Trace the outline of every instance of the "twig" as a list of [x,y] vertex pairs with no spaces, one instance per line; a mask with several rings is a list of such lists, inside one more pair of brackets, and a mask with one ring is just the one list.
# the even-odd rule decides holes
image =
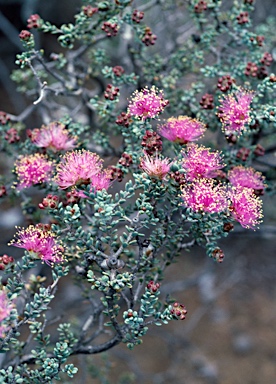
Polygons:
[[95,45],[99,42],[107,38],[106,34],[103,34],[96,36],[93,41],[93,42],[85,46],[81,46],[81,47],[74,51],[69,53],[68,58],[70,60],[75,60],[75,59],[80,57],[81,56],[90,48]]
[[45,88],[47,84],[47,83],[48,82],[44,81],[41,86],[40,91],[40,95],[37,100],[32,103],[35,105],[36,105],[40,103],[44,97],[45,91],[44,93],[45,89]]
[[190,242],[184,243],[179,243],[177,246],[178,249],[183,249],[193,247],[191,246],[195,245],[195,239],[191,240]]
[[64,78],[59,75],[55,72],[49,69],[49,68],[42,58],[41,58],[37,52],[36,51],[36,55],[34,57],[42,66],[45,70],[45,71],[55,78],[60,82],[61,82],[64,87],[65,87],[65,82]]
[[27,63],[29,67],[33,73],[39,86],[40,90],[40,94],[37,100],[32,103],[35,105],[39,104],[42,100],[44,96],[44,91],[47,84],[47,82],[45,81],[42,83],[40,78],[37,72],[32,64],[30,60],[28,60]]
[[25,108],[23,112],[22,112],[17,116],[10,114],[8,114],[8,117],[13,121],[17,122],[24,121],[34,110],[36,106],[34,105],[30,105],[26,108]]
[[96,346],[81,346],[74,350],[73,351],[71,354],[71,355],[80,354],[95,354],[103,352],[108,350],[121,342],[122,338],[122,337],[117,334],[113,337],[113,338],[106,342],[98,345]]

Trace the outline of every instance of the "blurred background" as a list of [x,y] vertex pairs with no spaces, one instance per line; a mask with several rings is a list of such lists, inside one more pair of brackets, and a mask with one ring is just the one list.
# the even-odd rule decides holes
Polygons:
[[[177,263],[168,268],[161,289],[163,295],[170,293],[175,299],[187,307],[188,313],[186,320],[171,322],[168,326],[151,327],[142,344],[131,351],[122,345],[101,356],[78,356],[74,358],[75,363],[80,367],[80,371],[71,382],[96,383],[101,381],[92,377],[98,373],[96,367],[103,366],[111,383],[115,383],[120,374],[124,371],[131,373],[124,383],[163,384],[170,382],[180,384],[276,384],[276,262],[276,215],[275,198],[264,196],[264,222],[256,232],[236,229],[228,238],[219,242],[226,256],[222,264],[216,264],[206,256],[204,250],[196,247],[189,253],[183,252]],[[17,115],[31,103],[24,96],[16,91],[16,86],[10,79],[10,72],[17,67],[14,63],[16,53],[23,51],[18,35],[21,30],[26,28],[26,21],[30,14],[38,13],[42,18],[58,24],[67,23],[74,20],[73,15],[81,6],[81,0],[49,0],[45,1],[33,0],[0,0],[0,110]],[[15,206],[1,206],[1,254],[10,252],[6,244],[13,237],[14,225],[21,224],[20,209]],[[254,23],[264,22],[268,16],[276,15],[276,0],[257,0],[254,15]],[[36,36],[37,46],[45,49],[46,54],[57,49],[55,36],[41,34]],[[68,305],[63,307],[66,318],[75,320],[76,314],[73,306]],[[60,299],[66,296],[68,287],[61,287],[59,293]],[[78,291],[72,288],[72,301],[77,302]],[[158,19],[158,15],[151,15],[154,24]],[[33,129],[36,122],[30,120]],[[275,153],[272,160],[276,164]],[[91,363],[96,365],[91,369]]]

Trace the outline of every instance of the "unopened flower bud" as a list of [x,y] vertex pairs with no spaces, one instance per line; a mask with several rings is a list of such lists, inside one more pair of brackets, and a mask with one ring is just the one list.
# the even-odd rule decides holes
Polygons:
[[32,35],[29,31],[25,30],[22,30],[19,35],[19,38],[24,41],[26,41],[30,40],[30,39]]
[[27,26],[29,29],[34,28],[39,28],[42,23],[42,20],[38,14],[35,14],[31,15],[27,21]]
[[219,263],[221,263],[222,262],[224,258],[224,254],[222,250],[219,248],[215,249],[212,253],[212,255],[213,259]]
[[160,286],[160,284],[158,283],[154,283],[154,282],[152,279],[147,285],[147,289],[151,291],[151,293],[156,293],[158,290]]
[[171,314],[175,316],[177,318],[181,320],[184,320],[186,316],[187,312],[186,307],[183,305],[177,302],[175,302],[172,307],[171,312]]

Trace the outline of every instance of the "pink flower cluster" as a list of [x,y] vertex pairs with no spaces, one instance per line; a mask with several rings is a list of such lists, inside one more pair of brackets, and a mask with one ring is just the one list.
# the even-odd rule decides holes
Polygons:
[[228,172],[228,178],[231,185],[227,186],[213,179],[217,173],[223,166],[219,152],[210,152],[210,150],[202,146],[191,143],[183,153],[183,159],[182,166],[185,172],[186,183],[182,187],[182,192],[181,197],[185,206],[196,212],[202,212],[215,213],[224,212],[231,216],[245,228],[254,228],[261,222],[262,216],[262,201],[256,195],[256,193],[261,194],[265,188],[264,179],[261,173],[256,171],[252,168],[248,168],[241,166],[235,167]]
[[158,155],[157,152],[155,157],[150,157],[145,151],[144,158],[142,158],[140,166],[150,177],[162,180],[165,179],[165,178],[169,171],[172,164],[168,158],[161,159]]
[[228,188],[220,183],[216,183],[214,179],[198,179],[191,184],[187,184],[182,187],[182,193],[181,197],[185,206],[191,209],[192,211],[204,213],[206,212],[211,213],[228,212],[242,227],[253,229],[261,223],[263,215],[262,214],[262,202],[260,198],[255,195],[253,189],[240,186]]
[[185,176],[188,181],[192,181],[198,178],[213,178],[217,176],[219,170],[225,166],[222,162],[221,154],[218,152],[211,152],[210,149],[203,146],[199,146],[196,144],[190,144],[186,149],[182,151],[183,159],[182,166],[185,171]]
[[216,184],[213,179],[199,178],[190,184],[185,184],[182,188],[182,194],[181,196],[186,206],[195,212],[201,212],[216,213],[226,211],[228,206],[227,193],[226,187],[221,184]]
[[76,144],[76,137],[70,137],[69,132],[66,130],[65,125],[59,122],[52,122],[46,126],[42,126],[41,129],[36,129],[31,132],[31,139],[36,146],[40,148],[45,148],[56,152],[64,150],[71,150],[75,148]]
[[10,327],[7,324],[3,323],[10,315],[12,310],[14,307],[13,303],[11,303],[8,299],[5,291],[1,289],[0,294],[0,338],[4,338],[6,334]]
[[228,205],[226,188],[220,183],[216,183],[212,178],[216,177],[219,170],[224,167],[221,156],[219,152],[211,152],[209,148],[195,144],[190,144],[182,153],[183,157],[182,166],[185,172],[185,178],[187,182],[182,188],[182,199],[184,200],[184,204],[195,212],[207,212],[212,213],[225,211]]
[[230,212],[234,219],[240,223],[242,227],[247,228],[253,229],[261,223],[263,215],[262,214],[262,203],[261,199],[254,194],[254,190],[250,188],[243,187],[239,185],[239,186],[231,188],[229,192],[229,196],[231,203],[229,208]]
[[159,127],[159,131],[160,135],[173,142],[177,142],[181,144],[186,144],[190,142],[198,140],[202,136],[206,130],[206,126],[201,122],[199,120],[190,118],[187,116],[178,116],[177,118],[173,117],[168,119],[166,123],[160,126]]
[[103,160],[98,155],[87,150],[77,150],[66,153],[57,167],[57,173],[55,179],[56,182],[61,189],[66,189],[70,187],[74,188],[83,185],[90,185],[92,190],[97,190],[107,189],[111,183],[111,178],[110,174],[107,170],[103,170],[102,167]]
[[37,184],[41,184],[50,180],[53,169],[53,165],[51,161],[44,155],[36,153],[31,155],[21,156],[19,158],[15,163],[15,172],[18,178],[17,188],[20,189],[27,188]]
[[232,134],[239,136],[241,134],[246,130],[246,126],[251,122],[250,113],[250,105],[254,97],[254,93],[246,91],[240,88],[237,92],[226,95],[223,95],[223,98],[219,107],[218,117],[219,117],[221,121],[226,135],[228,136]]
[[260,224],[262,217],[262,202],[257,195],[261,195],[265,188],[264,177],[261,173],[256,171],[251,167],[246,168],[246,167],[240,165],[233,168],[228,172],[228,178],[232,186],[229,191],[230,205],[229,209],[232,216],[245,228],[253,228]]
[[47,229],[42,225],[37,225],[35,226],[31,225],[25,229],[23,228],[18,230],[17,234],[15,239],[11,241],[9,245],[25,249],[36,258],[40,259],[48,265],[52,265],[54,263],[61,263],[64,259],[63,254],[65,249],[57,239],[55,234],[51,231]]
[[261,172],[258,172],[251,167],[247,168],[241,165],[240,165],[231,169],[228,173],[228,178],[230,182],[233,186],[240,186],[250,188],[259,193],[260,194],[262,194],[264,189],[265,189],[265,183],[264,181],[265,179]]
[[158,90],[156,87],[152,86],[150,90],[146,87],[140,91],[136,90],[132,96],[128,108],[128,113],[133,116],[135,116],[143,120],[156,117],[160,113],[161,113],[168,104],[168,100],[165,101],[163,91]]

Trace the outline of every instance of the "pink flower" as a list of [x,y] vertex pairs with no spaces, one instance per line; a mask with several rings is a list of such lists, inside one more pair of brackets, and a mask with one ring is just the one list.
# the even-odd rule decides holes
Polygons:
[[148,118],[153,118],[155,117],[164,110],[168,103],[168,100],[165,100],[163,92],[152,86],[150,90],[147,87],[138,92],[138,90],[135,91],[129,104],[128,113],[133,116],[136,116],[144,120]]
[[95,191],[99,191],[103,189],[105,189],[107,190],[111,184],[111,175],[110,171],[106,170],[104,170],[93,176],[92,175],[91,182],[91,189],[94,189]]
[[57,169],[57,174],[55,180],[61,189],[65,189],[69,187],[74,187],[82,185],[88,185],[92,182],[92,178],[96,175],[101,172],[102,168],[102,164],[103,160],[100,159],[98,155],[87,150],[77,150],[67,153],[62,157],[62,161],[58,164]]
[[230,188],[229,197],[231,201],[231,204],[229,208],[230,212],[234,219],[240,223],[242,227],[254,229],[262,220],[262,202],[260,198],[255,195],[253,189],[240,186]]
[[1,289],[0,294],[0,322],[1,322],[9,316],[14,306],[13,305],[8,299],[5,291]]
[[12,303],[9,301],[5,291],[1,289],[0,294],[0,323],[2,323],[0,326],[0,338],[4,338],[6,336],[5,335],[10,328],[9,326],[3,323],[2,322],[10,316],[11,312],[14,307],[13,303]]
[[25,249],[31,254],[35,257],[40,258],[44,262],[49,265],[62,262],[64,260],[63,255],[64,249],[62,245],[58,243],[55,235],[52,231],[45,229],[45,227],[37,225],[37,226],[30,225],[27,229],[22,228],[18,231],[16,235],[16,239],[12,240],[9,245]]
[[16,188],[20,189],[27,188],[37,184],[41,184],[50,180],[52,171],[53,169],[52,162],[48,160],[46,156],[37,153],[32,155],[20,156],[18,160],[15,163],[15,173],[17,174],[19,181]]
[[10,328],[9,326],[5,325],[0,325],[0,338],[4,339],[6,335]]
[[146,153],[145,153],[140,165],[144,172],[146,172],[150,177],[160,179],[160,180],[165,179],[166,176],[169,171],[172,164],[168,158],[161,159],[156,153],[156,157],[151,157]]
[[265,187],[264,180],[265,179],[261,172],[258,172],[251,167],[247,168],[241,165],[240,165],[231,169],[228,173],[228,178],[232,185],[235,186],[240,186],[254,189],[256,193],[256,191],[258,191],[262,192],[263,191]]
[[226,189],[223,185],[214,183],[216,182],[212,179],[197,179],[191,184],[185,184],[182,188],[182,194],[181,196],[184,202],[184,205],[190,209],[195,212],[204,212],[213,213],[222,212],[226,210],[228,206],[227,194]]
[[165,124],[159,127],[159,131],[160,135],[166,138],[170,141],[177,142],[181,144],[185,144],[199,139],[204,133],[206,129],[206,127],[203,123],[198,120],[190,118],[187,116],[179,116],[176,118],[169,118]]
[[215,177],[220,169],[224,167],[224,163],[223,165],[222,162],[221,156],[219,152],[211,152],[210,149],[203,146],[199,146],[196,144],[192,144],[188,146],[186,151],[182,151],[183,157],[182,166],[186,173],[186,180],[192,181],[198,178],[211,178]]
[[[112,181],[111,180],[111,174],[109,170],[105,170],[96,174],[91,177],[90,192],[95,192],[100,191],[104,189],[107,190],[110,186]],[[76,191],[78,197],[84,198],[88,198],[87,197],[83,191],[79,190],[80,191]]]
[[72,150],[76,145],[76,137],[70,137],[68,132],[65,128],[64,124],[57,122],[53,122],[48,125],[44,126],[40,129],[35,129],[31,134],[31,138],[34,143],[37,147],[50,149],[55,152],[63,150]]
[[246,129],[246,125],[251,122],[250,114],[250,104],[254,96],[254,92],[248,92],[240,88],[236,93],[232,93],[227,95],[224,95],[220,105],[218,115],[223,125],[223,129],[228,136],[232,134],[239,135]]

